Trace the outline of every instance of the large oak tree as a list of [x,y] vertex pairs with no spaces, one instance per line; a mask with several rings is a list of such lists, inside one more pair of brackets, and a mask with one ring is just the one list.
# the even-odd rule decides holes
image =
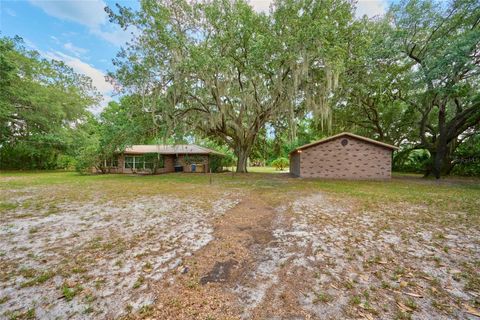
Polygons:
[[65,152],[68,147],[68,137],[76,122],[83,118],[88,113],[88,108],[98,103],[99,96],[91,81],[87,76],[79,74],[62,62],[42,58],[38,52],[27,50],[23,45],[22,39],[18,37],[13,38],[3,37],[0,41],[0,168],[54,168],[56,164],[56,159],[58,155]]
[[448,173],[452,165],[451,156],[462,136],[479,124],[480,120],[480,7],[477,0],[455,0],[447,4],[429,0],[411,0],[394,5],[391,11],[394,30],[392,45],[398,50],[400,62],[411,66],[412,79],[409,90],[403,92],[398,96],[415,108],[420,116],[418,127],[420,142],[417,147],[428,149],[432,157],[432,163],[426,174],[432,173],[437,179],[442,174]]
[[124,91],[141,95],[144,110],[153,114],[153,118],[164,133],[184,127],[226,144],[231,147],[238,159],[237,172],[246,172],[247,160],[260,131],[269,122],[282,117],[291,122],[291,132],[295,132],[295,123],[299,116],[298,110],[311,111],[325,121],[329,118],[328,98],[336,84],[346,56],[348,38],[352,17],[351,2],[342,0],[310,1],[274,1],[270,14],[258,13],[245,1],[216,0],[201,2],[143,0],[139,11],[133,11],[118,5],[118,12],[108,9],[111,19],[125,28],[133,25],[137,35],[130,45],[119,53],[115,63],[118,69],[111,75]]

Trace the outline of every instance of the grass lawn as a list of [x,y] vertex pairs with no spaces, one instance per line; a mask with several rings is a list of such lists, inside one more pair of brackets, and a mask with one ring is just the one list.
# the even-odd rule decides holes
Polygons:
[[276,168],[272,167],[248,167],[247,170],[248,172],[253,173],[287,173],[289,172],[289,168],[285,168],[284,170],[277,170]]
[[480,180],[451,178],[438,181],[423,179],[415,175],[395,174],[391,181],[344,181],[291,178],[287,173],[268,168],[249,168],[249,174],[190,174],[180,173],[152,176],[116,175],[80,175],[70,172],[5,172],[0,175],[0,318],[23,319],[153,318],[164,319],[312,319],[316,318],[349,319],[446,319],[479,317],[480,304]]

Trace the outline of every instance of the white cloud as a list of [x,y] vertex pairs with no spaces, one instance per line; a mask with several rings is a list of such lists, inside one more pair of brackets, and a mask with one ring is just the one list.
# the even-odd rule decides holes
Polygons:
[[91,30],[92,33],[109,42],[119,47],[123,45],[131,39],[131,34],[127,31],[125,31],[119,28],[110,28],[113,30],[108,31],[104,31],[105,28],[97,28]]
[[102,0],[52,0],[48,1],[44,0],[30,0],[30,3],[40,8],[49,15],[59,19],[78,23],[87,27],[91,33],[117,46],[120,46],[130,39],[130,34],[117,26],[110,24],[108,20],[107,14],[104,9],[106,7],[106,3]]
[[255,11],[259,12],[263,12],[267,13],[269,12],[270,4],[274,1],[272,0],[250,0],[249,2],[252,7],[253,7]]
[[60,42],[58,38],[52,35],[50,35],[50,38],[54,43],[59,44]]
[[11,16],[14,17],[16,17],[16,12],[13,10],[9,8],[4,8],[5,13],[6,13]]
[[40,51],[38,47],[31,41],[27,38],[23,38],[24,44],[25,42],[26,47],[32,50],[38,51],[38,52]]
[[[358,17],[363,17],[363,15],[367,15],[369,17],[373,17],[378,15],[382,15],[386,12],[387,8],[387,0],[357,0],[357,6],[356,4],[357,9],[355,15]],[[249,0],[250,5],[258,12],[263,12],[268,13],[271,4],[274,0]]]
[[70,42],[68,42],[63,45],[63,46],[65,49],[72,53],[76,56],[79,57],[88,52],[88,50],[83,48],[78,47],[74,45]]
[[105,78],[107,76],[104,72],[77,58],[58,51],[50,51],[48,52],[42,52],[42,55],[49,59],[59,60],[62,61],[76,72],[80,74],[84,74],[92,79],[92,83],[103,97],[99,107],[92,109],[93,112],[97,113],[103,109],[108,103],[113,100],[112,96],[114,92],[114,89],[111,83],[107,82]]
[[386,11],[388,6],[386,0],[358,0],[356,14],[357,17],[362,17],[366,15],[371,18],[371,17],[378,16],[385,14]]
[[106,4],[101,0],[69,0],[50,1],[40,0],[30,0],[30,3],[44,10],[48,15],[56,17],[63,20],[73,21],[92,28],[105,23],[107,16],[104,10]]

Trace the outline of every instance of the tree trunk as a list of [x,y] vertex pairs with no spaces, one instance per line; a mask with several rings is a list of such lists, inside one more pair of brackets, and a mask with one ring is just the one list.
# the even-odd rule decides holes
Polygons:
[[237,163],[236,172],[239,173],[247,173],[247,163],[249,155],[249,149],[251,148],[242,146],[238,147],[235,153],[237,157]]
[[445,157],[447,156],[447,138],[446,136],[447,132],[445,123],[446,119],[446,114],[445,110],[446,106],[444,102],[439,108],[438,122],[439,126],[438,135],[438,139],[436,143],[436,149],[435,156],[433,160],[433,164],[432,171],[436,179],[440,179],[442,173],[442,169]]
[[436,146],[435,150],[429,150],[432,159],[429,165],[427,166],[424,177],[428,177],[431,173],[437,180],[442,176],[448,175],[452,170],[454,165],[452,164],[451,157],[451,152],[446,144],[443,139],[439,139]]
[[446,153],[445,147],[440,146],[440,142],[437,147],[437,151],[433,160],[433,163],[432,172],[436,179],[440,179],[441,174],[442,172],[442,165],[444,162],[445,153]]

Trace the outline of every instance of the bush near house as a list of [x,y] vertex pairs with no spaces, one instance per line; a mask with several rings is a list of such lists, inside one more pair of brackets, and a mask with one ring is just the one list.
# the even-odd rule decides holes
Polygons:
[[142,156],[145,162],[145,167],[149,169],[150,169],[152,174],[156,174],[158,169],[164,167],[164,157],[158,153],[146,153]]
[[226,154],[222,156],[218,155],[210,155],[210,168],[212,172],[220,172],[222,171],[224,167],[229,167],[234,165],[235,161],[231,154]]

